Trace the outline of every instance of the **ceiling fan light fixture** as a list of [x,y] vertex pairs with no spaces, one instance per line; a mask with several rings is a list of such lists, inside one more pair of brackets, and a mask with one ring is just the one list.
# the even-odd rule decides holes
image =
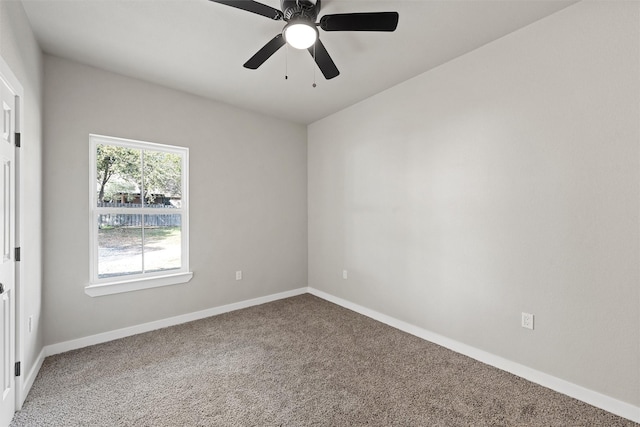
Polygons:
[[313,45],[314,45],[318,37],[318,31],[315,26],[304,21],[293,21],[286,25],[283,32],[286,42],[294,48],[299,49],[307,49]]

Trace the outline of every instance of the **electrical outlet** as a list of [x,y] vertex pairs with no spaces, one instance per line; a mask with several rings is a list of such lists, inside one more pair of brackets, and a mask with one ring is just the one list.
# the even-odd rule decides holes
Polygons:
[[343,270],[342,277],[343,275],[343,279],[346,279],[344,280],[348,279],[348,272],[347,270]]
[[521,322],[521,326],[524,328],[532,330],[534,329],[534,315],[529,313],[522,312]]
[[236,271],[235,275],[235,279],[238,280],[242,280],[242,271]]

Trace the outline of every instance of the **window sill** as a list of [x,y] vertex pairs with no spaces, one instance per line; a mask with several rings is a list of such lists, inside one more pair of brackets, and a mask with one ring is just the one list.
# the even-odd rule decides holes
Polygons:
[[85,293],[92,297],[108,295],[134,291],[158,287],[173,285],[189,282],[193,276],[193,272],[187,272],[168,275],[145,278],[126,281],[111,282],[96,284],[92,284],[85,287]]

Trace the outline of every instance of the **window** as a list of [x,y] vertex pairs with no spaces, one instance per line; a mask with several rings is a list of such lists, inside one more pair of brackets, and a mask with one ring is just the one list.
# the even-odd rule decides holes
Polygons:
[[92,297],[188,282],[192,277],[188,262],[188,152],[187,148],[95,135],[90,135],[90,267],[91,281],[84,291]]

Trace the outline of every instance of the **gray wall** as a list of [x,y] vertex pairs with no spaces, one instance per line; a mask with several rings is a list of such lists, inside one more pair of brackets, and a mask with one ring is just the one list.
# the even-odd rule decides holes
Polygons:
[[[472,346],[632,404],[640,406],[639,175],[640,106],[639,7],[638,2],[582,2],[309,126],[308,135],[309,253],[309,285],[329,293]],[[536,327],[533,332],[520,327],[520,312],[535,313]],[[350,271],[348,280],[342,280],[342,269]]]
[[19,80],[24,89],[23,110],[22,148],[20,149],[21,163],[20,181],[21,189],[21,235],[22,259],[20,266],[24,313],[21,317],[23,322],[20,326],[23,331],[27,331],[28,316],[33,316],[33,328],[31,333],[26,333],[22,345],[24,358],[22,362],[23,375],[29,374],[43,345],[43,324],[41,316],[42,268],[42,224],[42,174],[41,170],[42,154],[42,54],[31,30],[29,22],[20,2],[1,0],[0,5],[0,54]]
[[[307,277],[306,128],[234,108],[201,98],[54,57],[45,55],[45,84],[44,237],[44,290],[45,344],[50,344],[306,286]],[[190,260],[194,278],[186,284],[93,298],[83,292],[89,278],[88,236],[89,137],[91,133],[190,147]],[[235,281],[235,270],[243,270],[243,281]]]

